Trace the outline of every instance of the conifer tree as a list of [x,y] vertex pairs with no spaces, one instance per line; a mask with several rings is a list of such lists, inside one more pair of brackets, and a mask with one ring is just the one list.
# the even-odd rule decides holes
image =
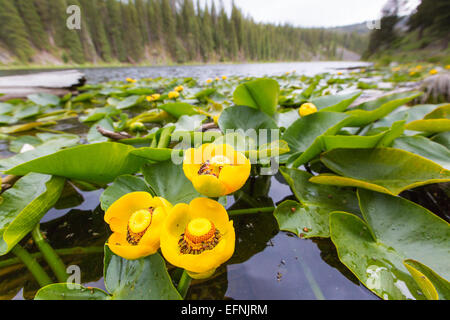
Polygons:
[[28,40],[26,28],[20,15],[12,0],[0,0],[0,38],[7,46],[18,58],[21,62],[27,62],[31,59],[32,53],[32,49]]
[[121,62],[125,62],[127,59],[125,46],[123,41],[122,22],[122,13],[119,1],[113,0],[106,0],[106,4],[108,19],[105,20],[105,25],[106,29],[113,55]]
[[45,31],[41,20],[34,3],[28,0],[16,0],[16,5],[18,9],[24,23],[25,23],[28,35],[29,38],[36,48],[41,49],[49,49],[48,36]]

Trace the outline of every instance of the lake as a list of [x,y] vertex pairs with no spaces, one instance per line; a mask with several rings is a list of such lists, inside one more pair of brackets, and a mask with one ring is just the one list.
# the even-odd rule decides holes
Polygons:
[[[88,83],[94,83],[118,80],[123,80],[127,77],[139,79],[141,78],[174,77],[180,78],[191,77],[203,80],[220,76],[252,76],[256,77],[281,75],[287,72],[296,71],[297,74],[311,76],[322,73],[329,72],[335,72],[339,69],[362,67],[370,65],[371,63],[355,61],[329,61],[327,62],[297,62],[275,63],[231,64],[201,65],[169,66],[136,67],[94,68],[75,68],[85,73]],[[30,70],[0,70],[0,76],[25,74],[51,71],[51,69],[34,69]]]

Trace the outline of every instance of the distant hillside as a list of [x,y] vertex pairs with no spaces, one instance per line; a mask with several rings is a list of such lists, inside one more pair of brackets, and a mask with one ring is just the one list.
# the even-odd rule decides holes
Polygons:
[[379,60],[381,62],[387,64],[393,61],[400,62],[405,62],[422,61],[434,63],[450,64],[450,49],[449,45],[450,37],[450,1],[446,0],[422,0],[420,4],[412,15],[400,17],[395,14],[397,10],[390,10],[388,14],[384,15],[381,21],[382,28],[371,33],[368,49],[364,55],[365,59]]
[[[366,38],[358,33],[350,33],[320,28],[312,29],[257,23],[248,17],[244,17],[240,9],[233,5],[231,16],[222,8],[216,8],[214,4],[201,8],[190,0],[4,0],[0,0],[0,66],[9,67],[27,65],[56,65],[75,64],[79,65],[118,64],[160,64],[202,62],[279,61],[320,60],[338,60],[344,58],[343,53],[349,53],[356,57],[363,53],[368,43]],[[68,4],[81,7],[81,30],[69,30],[66,26],[66,21],[69,16],[66,12]]]
[[330,28],[328,29],[331,31],[336,31],[346,33],[356,33],[360,35],[367,35],[369,34],[371,30],[367,27],[367,22],[362,22],[364,23],[360,23],[349,25]]

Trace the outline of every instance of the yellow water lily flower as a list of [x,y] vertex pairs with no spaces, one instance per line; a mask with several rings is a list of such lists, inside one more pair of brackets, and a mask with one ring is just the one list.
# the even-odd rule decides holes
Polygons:
[[126,78],[126,81],[130,83],[135,83],[138,81],[132,78]]
[[429,73],[430,75],[434,75],[438,73],[438,70],[437,69],[433,69],[429,71]]
[[160,99],[161,95],[159,94],[154,94],[150,96],[145,97],[147,98],[145,99],[150,102],[152,102]]
[[227,80],[228,78],[228,77],[224,75],[225,76],[222,76],[223,81],[224,80]]
[[213,120],[216,125],[218,125],[218,121],[220,117],[220,115],[215,115],[217,116],[213,116]]
[[111,250],[117,255],[129,260],[135,260],[155,253],[160,248],[160,234],[165,220],[173,206],[166,200],[159,197],[152,197],[148,192],[134,192],[125,195],[120,198],[111,205],[106,212],[104,218],[105,222],[108,223],[113,233],[108,240],[107,244]]
[[141,131],[145,131],[146,129],[145,125],[141,122],[138,121],[136,122],[131,123],[130,128],[131,131],[137,132]]
[[211,79],[207,79],[206,82],[208,84],[212,83],[214,81]]
[[171,91],[173,92],[169,92],[168,96],[170,100],[171,99],[176,99],[180,96],[179,92],[175,91]]
[[250,175],[251,168],[251,164],[244,154],[235,150],[232,146],[225,144],[215,145],[217,144],[205,144],[196,149],[192,148],[186,151],[183,163],[183,169],[186,176],[192,183],[194,187],[199,193],[208,197],[221,197],[235,192],[243,187]]
[[216,201],[205,198],[198,198],[191,201],[189,205],[185,204],[177,204],[171,211],[164,224],[163,230],[161,233],[161,251],[166,260],[173,265],[185,269],[192,278],[197,279],[204,279],[212,276],[217,268],[231,258],[234,252],[235,246],[235,230],[224,207]]
[[337,75],[343,75],[343,73],[341,72],[337,72]]
[[181,86],[177,86],[174,90],[178,92],[182,92],[184,89],[184,87],[180,85]]
[[445,69],[449,70],[450,69],[450,65],[446,65],[445,68]]
[[409,75],[412,76],[416,75],[416,71],[410,71]]
[[310,103],[305,103],[300,107],[299,112],[299,113],[301,117],[305,117],[306,116],[317,112],[317,108],[314,104]]

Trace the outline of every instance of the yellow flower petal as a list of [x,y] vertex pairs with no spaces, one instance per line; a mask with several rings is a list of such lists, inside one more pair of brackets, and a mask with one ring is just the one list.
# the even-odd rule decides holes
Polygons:
[[220,197],[229,194],[227,186],[220,181],[216,176],[210,175],[197,175],[191,180],[195,189],[201,194],[211,198]]
[[112,204],[108,209],[105,214],[104,219],[106,223],[110,224],[111,229],[113,232],[126,233],[126,226],[131,215],[138,210],[151,207],[154,202],[153,197],[149,193],[145,192],[133,192],[123,196]]

